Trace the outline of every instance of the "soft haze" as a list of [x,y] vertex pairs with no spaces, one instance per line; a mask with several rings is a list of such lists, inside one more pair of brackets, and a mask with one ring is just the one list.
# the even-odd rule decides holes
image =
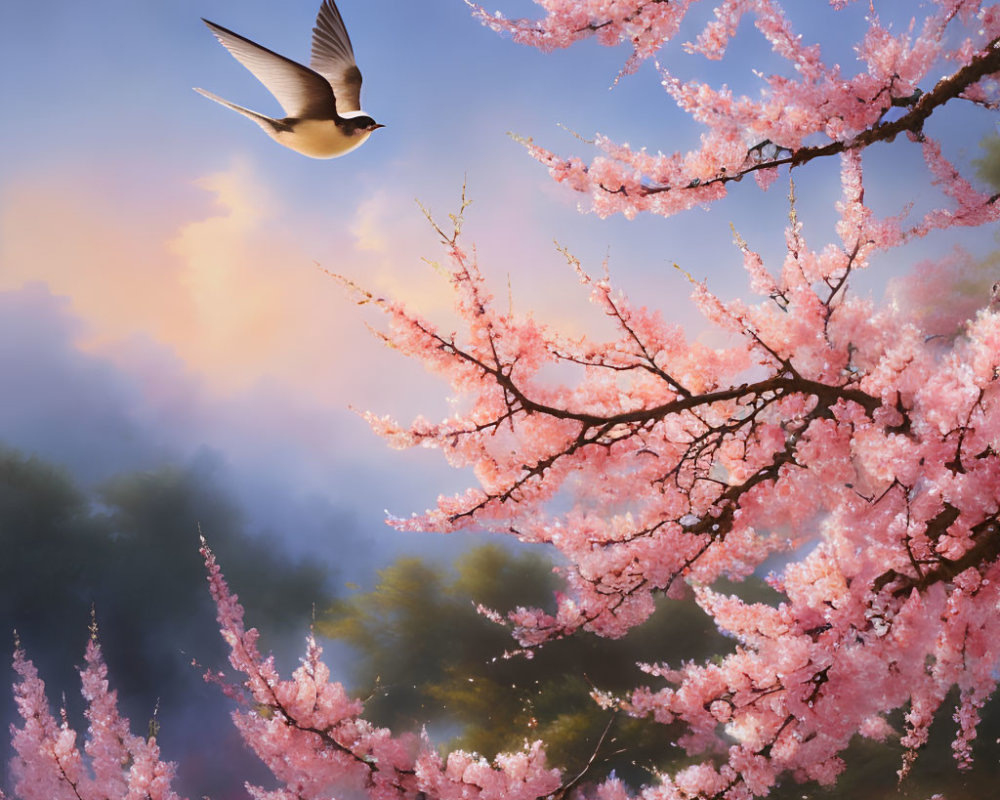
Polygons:
[[[341,2],[365,80],[362,104],[388,126],[350,157],[322,163],[279,148],[252,124],[196,95],[195,84],[266,112],[279,110],[271,95],[217,43],[198,17],[210,18],[293,58],[307,59],[317,2],[98,3],[6,4],[1,13],[4,115],[0,207],[0,299],[8,332],[2,354],[9,379],[0,408],[0,440],[65,464],[89,481],[167,460],[187,461],[206,448],[214,452],[259,523],[330,559],[329,530],[312,513],[317,502],[352,508],[360,525],[387,548],[400,538],[382,529],[382,511],[422,510],[439,493],[462,485],[431,455],[389,453],[348,406],[407,416],[441,410],[444,393],[436,383],[375,342],[364,327],[365,318],[318,266],[405,298],[432,315],[446,307],[446,286],[424,262],[442,253],[415,200],[444,222],[457,207],[464,182],[473,201],[466,230],[501,292],[509,278],[514,306],[580,326],[588,306],[552,242],[558,239],[596,269],[605,256],[625,286],[651,286],[687,321],[686,285],[669,265],[676,261],[695,274],[739,280],[726,227],[700,211],[682,220],[597,220],[577,213],[577,198],[556,187],[507,132],[539,136],[552,145],[582,146],[558,125],[590,135],[595,130],[656,143],[667,118],[688,125],[665,101],[655,74],[647,69],[609,89],[627,53],[594,46],[546,57],[500,38],[475,22],[464,3]],[[431,537],[401,546],[421,550],[433,545]],[[533,4],[521,2],[504,10],[529,13]],[[766,199],[782,209],[781,192]]]

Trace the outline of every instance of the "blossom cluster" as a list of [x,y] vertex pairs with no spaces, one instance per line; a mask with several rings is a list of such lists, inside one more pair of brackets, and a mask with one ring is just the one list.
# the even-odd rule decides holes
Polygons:
[[[688,54],[722,60],[743,19],[749,19],[772,51],[787,63],[785,71],[758,75],[760,90],[752,96],[694,79],[686,80],[657,62],[662,84],[670,99],[704,127],[699,148],[685,152],[650,152],[597,135],[594,141],[599,153],[589,161],[561,155],[523,139],[531,155],[547,166],[554,179],[590,196],[593,209],[601,215],[651,213],[667,216],[726,197],[731,184],[751,174],[765,189],[783,167],[796,168],[815,159],[868,148],[904,136],[921,145],[930,174],[946,193],[963,198],[960,214],[969,225],[997,219],[997,206],[973,191],[941,154],[939,143],[929,135],[924,123],[948,103],[968,103],[994,110],[1000,102],[1000,13],[995,5],[973,0],[934,0],[914,9],[911,24],[896,30],[865,3],[831,0],[832,13],[848,16],[866,13],[867,31],[856,48],[858,68],[852,75],[846,65],[825,62],[820,44],[806,42],[776,0],[728,0],[715,4],[714,13],[694,42],[684,43]],[[591,36],[604,45],[630,44],[634,51],[624,70],[633,71],[641,61],[655,57],[663,46],[678,35],[690,13],[710,4],[693,0],[536,0],[546,13],[541,20],[511,20],[472,4],[483,23],[513,36],[516,41],[546,50],[568,46]],[[935,214],[915,224],[921,232],[946,222]]]
[[443,758],[426,738],[408,734],[398,736],[363,719],[361,703],[350,698],[341,683],[331,682],[329,670],[321,658],[322,650],[313,637],[308,638],[306,654],[290,679],[281,679],[271,656],[263,657],[257,647],[258,631],[244,627],[243,609],[226,584],[213,554],[203,541],[202,549],[222,634],[230,648],[229,663],[241,677],[230,684],[222,673],[209,673],[205,678],[221,685],[240,704],[232,719],[243,738],[282,784],[276,791],[248,785],[247,789],[254,800],[325,800],[346,791],[360,792],[377,800],[404,798],[440,798],[444,800],[528,800],[551,795],[561,787],[559,772],[546,766],[541,742],[527,743],[521,752],[497,755],[491,762],[479,755],[456,751]]
[[110,690],[107,672],[95,628],[86,648],[85,666],[81,671],[82,693],[87,703],[87,736],[82,752],[77,743],[77,733],[70,725],[64,709],[59,720],[51,713],[44,685],[34,665],[18,644],[12,664],[19,678],[14,688],[21,725],[12,727],[14,794],[20,800],[182,800],[171,788],[175,765],[161,760],[153,729],[146,738],[131,734],[128,719],[118,713],[116,691]]
[[[535,320],[499,307],[456,231],[445,237],[462,334],[444,332],[398,303],[365,293],[389,318],[389,344],[447,378],[463,409],[436,423],[422,418],[407,426],[370,414],[371,425],[394,446],[435,446],[456,467],[472,468],[479,484],[420,515],[392,520],[400,529],[450,531],[473,525],[557,548],[568,562],[554,612],[520,607],[506,619],[526,649],[584,630],[616,638],[649,618],[657,596],[693,594],[703,609],[740,644],[735,653],[705,664],[646,664],[651,683],[611,701],[628,713],[686,726],[680,745],[703,760],[673,776],[662,776],[641,796],[678,800],[691,797],[745,798],[767,794],[784,777],[830,785],[844,768],[842,754],[854,735],[898,738],[909,751],[899,771],[905,775],[949,691],[959,689],[954,748],[958,765],[968,765],[981,706],[994,693],[1000,661],[1000,314],[984,285],[979,309],[960,326],[961,335],[942,342],[921,326],[921,318],[898,304],[877,305],[850,292],[850,277],[906,238],[900,218],[880,218],[865,205],[862,158],[850,151],[841,155],[842,198],[837,205],[839,242],[812,249],[794,213],[786,233],[786,260],[773,271],[741,236],[736,241],[758,302],[724,301],[697,283],[691,297],[708,321],[730,333],[731,345],[715,348],[687,339],[680,328],[614,290],[607,275],[595,278],[569,257],[592,300],[619,328],[611,340],[567,339]],[[769,582],[784,598],[776,608],[712,590],[719,577],[741,580],[778,552],[789,564]],[[596,791],[598,797],[626,797],[626,789],[612,781]],[[903,710],[905,730],[893,731],[888,719]]]

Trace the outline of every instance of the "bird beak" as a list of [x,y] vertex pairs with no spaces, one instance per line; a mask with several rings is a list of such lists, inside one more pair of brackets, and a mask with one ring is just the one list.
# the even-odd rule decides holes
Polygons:
[[376,129],[387,127],[383,124],[377,123],[375,123],[370,130],[374,131]]

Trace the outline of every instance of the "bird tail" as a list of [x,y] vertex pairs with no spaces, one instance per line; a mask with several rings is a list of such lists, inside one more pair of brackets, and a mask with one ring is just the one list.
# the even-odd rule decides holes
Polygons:
[[194,90],[204,96],[254,121],[269,134],[272,135],[284,127],[279,121],[226,100],[206,90],[195,87]]

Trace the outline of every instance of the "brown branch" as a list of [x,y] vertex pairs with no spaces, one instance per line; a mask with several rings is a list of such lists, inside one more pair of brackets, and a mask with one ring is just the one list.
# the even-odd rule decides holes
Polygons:
[[[908,132],[920,138],[925,123],[936,110],[951,100],[958,98],[964,91],[985,77],[1000,72],[1000,41],[995,40],[986,47],[985,51],[952,75],[939,81],[931,91],[899,100],[912,101],[903,104],[911,110],[894,120],[877,123],[848,140],[831,142],[825,145],[804,147],[793,149],[769,142],[761,143],[747,151],[747,160],[755,160],[753,164],[732,174],[725,173],[704,181],[694,181],[684,186],[657,186],[643,185],[640,189],[641,197],[674,190],[688,190],[715,184],[741,180],[744,176],[756,171],[786,165],[799,166],[819,158],[862,149],[879,142],[892,142],[900,133]],[[768,143],[789,155],[762,161],[752,159],[754,151],[760,151]],[[894,100],[891,105],[899,105]]]
[[598,754],[606,739],[617,717],[617,709],[611,713],[611,714],[587,762],[579,773],[574,777],[562,785],[554,792],[546,797],[556,800],[562,800],[590,771],[593,767]]
[[426,331],[439,340],[447,351],[474,364],[485,373],[491,374],[499,386],[515,398],[526,413],[541,413],[558,419],[577,420],[587,427],[610,426],[661,419],[678,412],[751,395],[772,392],[783,395],[794,394],[814,395],[823,405],[831,407],[840,399],[857,403],[870,414],[881,406],[881,400],[858,389],[826,384],[797,376],[787,377],[779,375],[751,384],[696,395],[684,396],[654,407],[603,416],[551,406],[530,399],[500,367],[492,367],[432,332]]
[[[614,20],[607,20],[603,22],[592,22],[578,29],[576,33],[583,33],[587,31],[594,33],[612,24]],[[633,13],[624,18],[624,22],[631,22],[637,18],[641,12],[645,10],[647,5],[655,5],[663,3],[669,3],[671,0],[649,0],[649,2],[643,5]],[[542,32],[537,27],[536,32]]]
[[[576,420],[582,424],[579,434],[562,449],[526,468],[517,480],[502,492],[488,496],[472,507],[449,517],[451,522],[470,518],[494,501],[503,502],[510,499],[533,478],[541,477],[555,462],[591,445],[603,446],[635,434],[638,430],[630,430],[608,442],[601,440],[618,426],[642,426],[678,413],[719,402],[750,396],[768,396],[775,400],[790,394],[808,394],[816,397],[818,402],[812,413],[813,418],[832,417],[832,408],[838,400],[856,402],[871,413],[881,405],[880,400],[858,389],[833,386],[802,378],[789,378],[778,376],[752,384],[681,398],[656,407],[611,415],[606,417],[554,407],[531,401],[503,370],[489,366],[473,356],[449,345],[453,353],[473,362],[486,373],[491,374],[507,396],[516,399],[517,409],[508,402],[508,416],[512,418],[515,412],[546,414],[558,419]],[[791,457],[771,464],[748,482],[732,488],[738,492],[749,488],[756,483],[776,476],[777,469]],[[726,503],[722,514],[736,510]],[[737,428],[746,423],[747,419],[740,419]]]
[[974,545],[957,559],[949,559],[941,557],[937,567],[924,573],[920,578],[908,577],[893,592],[893,596],[899,598],[903,597],[915,589],[919,592],[923,592],[936,583],[951,580],[966,569],[978,567],[996,560],[1000,555],[1000,520],[994,514],[971,528]]

